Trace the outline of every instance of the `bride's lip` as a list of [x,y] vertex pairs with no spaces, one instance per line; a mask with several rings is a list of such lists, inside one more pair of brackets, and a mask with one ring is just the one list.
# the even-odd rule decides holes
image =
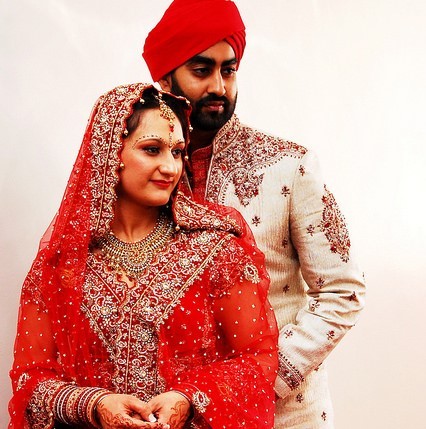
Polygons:
[[166,188],[170,187],[173,183],[173,181],[157,180],[152,180],[151,182],[157,186],[162,188]]

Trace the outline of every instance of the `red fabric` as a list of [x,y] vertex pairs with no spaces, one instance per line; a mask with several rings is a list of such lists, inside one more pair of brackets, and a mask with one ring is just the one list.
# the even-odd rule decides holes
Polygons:
[[143,55],[154,81],[157,81],[184,63],[190,58],[222,40],[226,40],[232,47],[239,63],[242,58],[245,46],[245,27],[235,3],[228,0],[175,0],[170,5],[159,22],[149,34],[145,42]]
[[[9,404],[10,429],[30,429],[25,411],[37,385],[44,380],[52,379],[76,382],[80,386],[98,386],[122,393],[131,393],[145,399],[162,391],[173,388],[191,395],[199,390],[207,393],[211,403],[197,420],[214,428],[269,428],[273,427],[274,399],[273,385],[277,367],[277,328],[267,297],[269,282],[264,265],[264,257],[256,248],[252,235],[241,217],[233,209],[198,205],[179,191],[174,198],[172,218],[181,228],[151,264],[135,288],[126,289],[118,276],[112,276],[103,260],[97,261],[95,253],[89,247],[93,240],[106,232],[113,217],[123,132],[134,103],[139,100],[148,85],[134,84],[116,88],[100,98],[93,111],[59,211],[43,238],[38,254],[24,283],[21,298],[13,367],[10,373],[14,394]],[[130,373],[128,383],[122,383],[122,373],[141,358],[142,351],[147,358],[142,363],[147,371],[156,371],[151,378]],[[118,335],[122,335],[129,320],[134,322],[128,347],[123,347]],[[105,310],[111,307],[123,326],[106,317]],[[144,334],[147,323],[152,328],[148,333],[158,339],[146,342]],[[137,312],[130,319],[126,304],[132,302]],[[54,423],[48,411],[38,418]],[[148,297],[147,304],[140,308],[135,304]],[[153,379],[165,380],[157,385],[148,382]],[[249,280],[254,271],[256,280]]]
[[210,166],[213,148],[213,144],[202,148],[194,150],[191,156],[191,178],[192,190],[194,198],[198,201],[204,201],[205,197],[206,185],[208,173]]

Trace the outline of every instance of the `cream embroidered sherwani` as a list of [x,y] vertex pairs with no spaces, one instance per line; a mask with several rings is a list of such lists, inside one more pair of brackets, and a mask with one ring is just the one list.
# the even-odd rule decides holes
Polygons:
[[276,428],[311,429],[333,427],[333,413],[329,393],[326,373],[323,362],[328,354],[355,323],[364,303],[364,285],[363,276],[352,257],[349,238],[345,223],[333,196],[323,183],[315,155],[302,146],[268,135],[243,125],[234,115],[217,135],[211,149],[200,149],[193,153],[193,181],[195,194],[210,201],[234,207],[240,211],[251,227],[259,247],[265,253],[268,272],[271,278],[270,301],[275,311],[280,331],[280,367],[275,389],[280,398],[277,403]]

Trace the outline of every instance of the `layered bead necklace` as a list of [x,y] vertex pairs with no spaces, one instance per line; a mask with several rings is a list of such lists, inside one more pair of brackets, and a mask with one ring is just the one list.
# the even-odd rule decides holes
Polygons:
[[163,212],[159,218],[152,232],[147,236],[141,240],[133,243],[124,242],[115,237],[111,232],[98,239],[98,245],[104,257],[110,266],[117,271],[122,271],[130,278],[137,278],[148,266],[151,262],[155,253],[164,246],[166,242],[170,239],[173,233],[173,224]]

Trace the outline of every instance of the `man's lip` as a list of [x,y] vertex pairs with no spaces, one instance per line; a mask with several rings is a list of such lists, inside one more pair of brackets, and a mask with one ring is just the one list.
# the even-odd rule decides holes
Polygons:
[[203,103],[207,106],[222,106],[224,105],[224,101],[223,101],[217,100],[219,101],[210,101]]
[[214,101],[210,102],[204,103],[204,108],[211,111],[223,111],[224,109],[224,102],[222,101]]

